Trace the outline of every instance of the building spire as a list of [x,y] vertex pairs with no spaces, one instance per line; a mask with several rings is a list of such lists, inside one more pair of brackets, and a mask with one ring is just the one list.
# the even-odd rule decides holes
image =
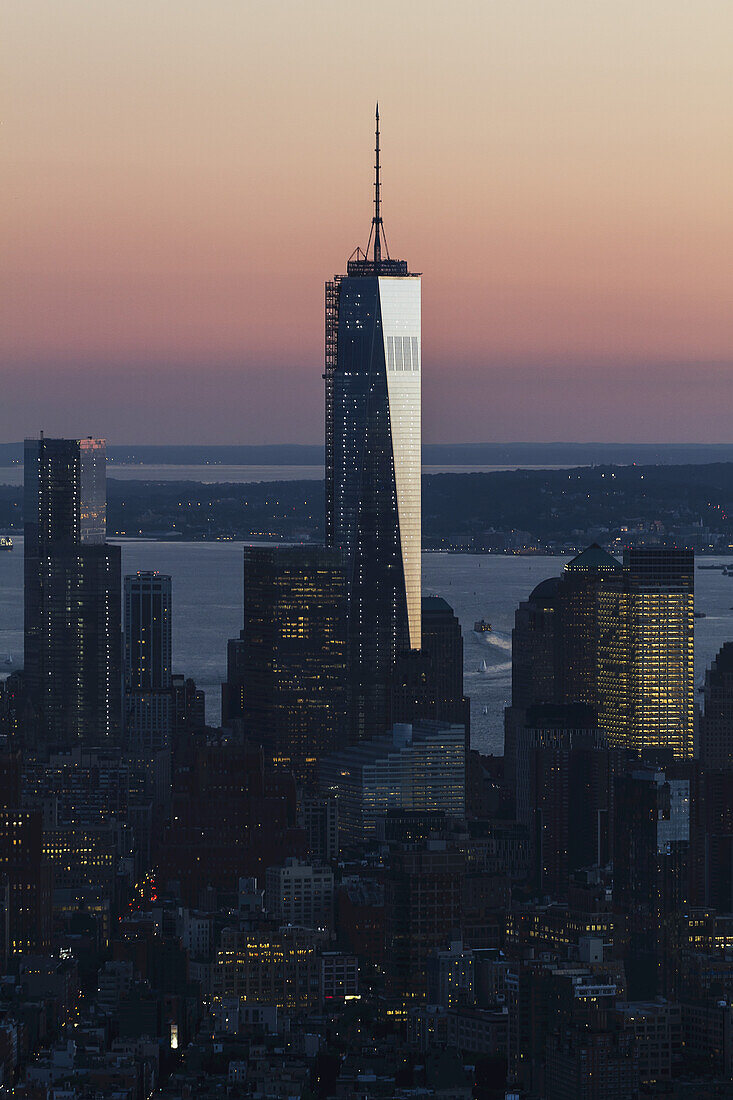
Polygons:
[[375,210],[373,221],[374,250],[373,255],[375,270],[379,271],[381,263],[381,236],[382,222],[380,200],[380,154],[379,109],[377,101],[375,114],[376,128],[375,161],[375,195],[374,202]]

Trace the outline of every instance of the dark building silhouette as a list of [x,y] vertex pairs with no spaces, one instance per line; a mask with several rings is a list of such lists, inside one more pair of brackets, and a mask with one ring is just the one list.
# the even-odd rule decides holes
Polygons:
[[198,688],[194,680],[186,677],[182,674],[172,674],[171,679],[171,684],[173,695],[174,719],[174,743],[181,736],[205,727],[205,692]]
[[44,954],[51,949],[52,880],[50,866],[44,857],[42,818],[41,812],[23,810],[16,808],[0,810],[0,879],[8,885],[5,894],[6,907],[3,924],[10,954]]
[[521,709],[536,703],[556,703],[561,701],[557,681],[557,651],[556,606],[560,578],[549,578],[535,587],[527,601],[521,602],[515,614],[515,623],[512,634],[512,707]]
[[422,598],[422,649],[408,651],[400,655],[396,662],[392,681],[391,722],[410,723],[431,719],[465,726],[467,746],[470,740],[470,700],[463,694],[463,639],[459,620],[448,603],[441,597],[430,596]]
[[377,116],[377,168],[371,256],[358,250],[348,262],[347,272],[326,284],[325,430],[326,544],[344,551],[348,616],[348,709],[350,738],[354,740],[381,735],[388,728],[392,670],[400,653],[421,647],[421,287],[419,275],[409,274],[406,261],[389,259],[383,234],[380,201],[378,120]]
[[25,686],[38,717],[38,737],[45,745],[68,746],[81,742],[100,745],[114,741],[119,735],[121,709],[120,548],[106,545],[105,443],[101,440],[38,439],[25,441],[25,584]]
[[150,758],[157,752],[169,748],[174,718],[171,663],[172,659],[172,624],[171,577],[155,572],[140,572],[124,577],[124,695],[126,745],[134,755]]
[[701,767],[706,770],[733,772],[733,642],[726,642],[705,674],[704,707],[699,719],[699,759]]
[[21,789],[22,757],[20,751],[12,748],[0,750],[0,809],[18,808],[21,804]]
[[712,907],[721,912],[733,912],[733,775],[730,771],[706,770],[701,774],[700,795],[697,808],[698,828],[695,838],[694,854],[696,858],[695,870],[697,874],[697,902]]
[[613,899],[617,922],[617,942],[623,945],[631,1001],[673,995],[679,915],[689,896],[690,783],[688,779],[669,779],[661,769],[640,768],[615,779],[613,873]]
[[601,630],[599,619],[599,592],[621,576],[623,566],[595,543],[566,564],[560,577],[550,578],[537,585],[528,599],[517,608],[512,639],[512,707],[523,708],[538,703],[582,703],[598,709],[598,667]]
[[239,745],[206,732],[189,734],[178,747],[174,760],[171,823],[162,836],[159,854],[160,873],[163,884],[171,884],[188,905],[198,905],[208,889],[221,899],[236,898],[239,877],[262,876],[268,866],[280,863],[289,855],[305,855],[306,836],[296,825],[296,789],[292,776],[283,770],[266,769],[262,750],[256,747]]
[[[262,745],[268,762],[292,769],[299,781],[313,782],[318,760],[338,748],[344,731],[346,656],[344,579],[341,555],[334,549],[300,547],[247,547],[244,552],[244,624],[239,674],[243,701],[243,728],[248,738]],[[236,697],[236,687],[227,697]]]
[[[663,548],[634,548],[626,551],[623,565],[595,544],[567,563],[561,576],[543,581],[517,609],[512,639],[513,655],[512,705],[505,714],[505,734],[508,745],[524,721],[523,710],[536,703],[586,704],[598,711],[598,725],[611,747],[636,752],[666,750],[679,759],[692,755],[694,724],[693,610],[693,579],[694,557],[692,551]],[[512,783],[510,752],[506,778]]]
[[229,639],[227,643],[227,676],[226,681],[222,683],[221,704],[222,726],[230,726],[244,719],[245,654],[245,646],[244,631],[241,630],[239,638]]
[[444,842],[429,842],[425,847],[393,853],[385,885],[385,910],[386,952],[390,962],[388,980],[393,995],[408,1000],[414,997],[424,997],[427,991],[427,961],[434,951],[447,945],[454,931],[460,928],[461,916],[462,882],[465,871],[464,853],[447,848]]
[[583,703],[597,710],[599,706],[598,666],[600,649],[603,641],[599,616],[600,593],[622,576],[622,568],[618,560],[594,543],[566,564],[560,583],[557,610],[558,651],[557,674],[559,700],[564,703]]
[[516,781],[516,819],[526,826],[530,840],[534,885],[539,894],[566,898],[571,872],[598,864],[605,865],[609,858],[609,814],[612,804],[612,759],[603,736],[598,732],[596,711],[583,704],[566,705],[537,705],[526,709],[524,724],[516,729],[513,743],[509,748],[514,753],[513,773]]

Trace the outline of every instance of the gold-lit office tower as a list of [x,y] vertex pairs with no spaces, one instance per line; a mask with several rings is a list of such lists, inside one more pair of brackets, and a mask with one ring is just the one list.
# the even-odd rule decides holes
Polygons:
[[611,746],[628,748],[641,754],[644,750],[667,749],[677,758],[693,756],[694,739],[694,553],[689,550],[656,547],[630,549],[625,552],[623,573],[616,581],[599,588],[599,665],[598,669],[599,725]]

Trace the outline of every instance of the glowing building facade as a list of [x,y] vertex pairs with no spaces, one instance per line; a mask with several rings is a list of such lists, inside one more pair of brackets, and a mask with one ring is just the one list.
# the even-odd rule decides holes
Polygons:
[[693,551],[657,547],[626,550],[622,578],[599,589],[599,619],[600,635],[598,675],[599,727],[607,736],[609,744],[642,753],[646,749],[669,749],[676,758],[693,756],[695,711],[694,690],[694,556]]
[[390,682],[395,661],[403,651],[421,648],[421,278],[408,272],[407,262],[382,256],[383,229],[380,212],[379,131],[377,127],[375,211],[367,253],[357,250],[347,264],[347,273],[326,284],[326,537],[328,545],[341,549],[345,556],[348,611],[349,713],[350,737],[355,740],[385,732],[388,723]]

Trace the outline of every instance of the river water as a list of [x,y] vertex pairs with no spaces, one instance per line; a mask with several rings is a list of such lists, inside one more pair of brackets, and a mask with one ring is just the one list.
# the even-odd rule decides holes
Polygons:
[[[503,707],[508,703],[511,689],[511,630],[515,608],[540,580],[559,574],[566,558],[430,553],[423,554],[423,592],[443,596],[457,613],[464,632],[465,691],[472,699],[472,743],[483,752],[503,751]],[[123,572],[156,569],[173,577],[173,669],[194,677],[207,696],[207,721],[217,725],[220,715],[220,684],[226,670],[226,640],[239,634],[242,624],[242,542],[180,542],[121,540]],[[696,570],[696,607],[707,615],[695,622],[697,683],[724,641],[733,640],[733,580],[714,570]],[[13,552],[0,552],[0,676],[22,662],[23,594],[22,539],[18,539]],[[493,625],[491,634],[478,636],[473,631],[473,623],[483,617]],[[707,566],[725,559],[705,558],[701,562]]]

